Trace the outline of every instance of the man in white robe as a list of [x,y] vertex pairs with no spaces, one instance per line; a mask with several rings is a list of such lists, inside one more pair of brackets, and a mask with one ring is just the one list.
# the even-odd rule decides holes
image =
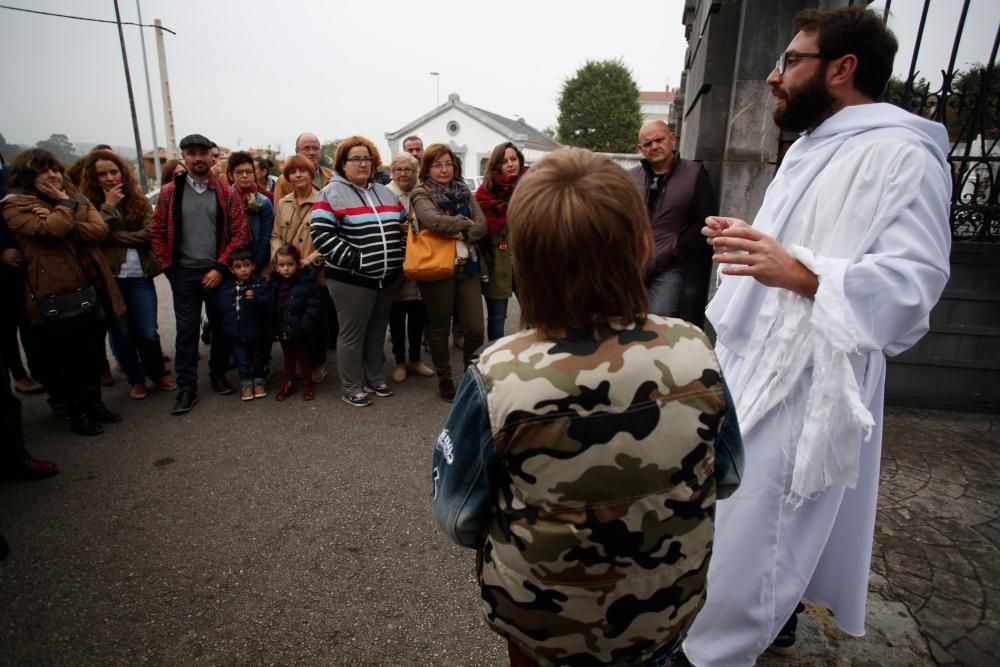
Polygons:
[[707,600],[683,645],[688,660],[698,667],[751,665],[772,643],[803,597],[832,609],[837,624],[850,635],[862,636],[878,489],[886,355],[896,355],[916,343],[928,329],[929,314],[947,282],[950,253],[948,139],[943,127],[890,105],[874,103],[889,76],[897,42],[878,16],[857,6],[826,11],[806,9],[795,18],[795,36],[767,80],[776,99],[774,117],[779,126],[803,134],[786,154],[752,226],[734,218],[709,218],[705,230],[724,278],[706,312],[718,334],[717,356],[733,389],[745,445],[746,463],[741,489],[717,505],[716,539],[708,576]]

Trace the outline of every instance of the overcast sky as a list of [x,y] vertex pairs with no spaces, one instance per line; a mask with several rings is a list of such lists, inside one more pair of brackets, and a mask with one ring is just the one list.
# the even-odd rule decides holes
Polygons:
[[[588,59],[622,58],[643,91],[678,85],[686,46],[681,18],[684,0],[511,0],[487,2],[396,2],[334,2],[322,0],[140,0],[145,24],[158,18],[178,35],[164,35],[177,137],[197,131],[230,148],[273,146],[290,153],[298,133],[313,130],[323,141],[360,132],[385,149],[384,132],[396,130],[436,106],[436,82],[430,71],[440,72],[440,101],[456,91],[465,102],[510,117],[519,115],[539,129],[556,123],[559,86]],[[116,26],[0,10],[0,85],[4,91],[0,131],[10,143],[32,144],[58,131],[77,143],[134,144]],[[934,72],[945,67],[961,3],[956,0],[934,0],[920,69],[934,82],[941,80]],[[1000,0],[973,0],[960,62],[986,61],[1000,15]],[[150,150],[152,142],[138,28],[124,27],[144,150]],[[902,44],[895,68],[905,76],[922,1],[893,0],[890,22]],[[5,4],[52,12],[114,19],[112,0],[7,0]],[[166,143],[154,32],[145,31],[160,146]],[[118,0],[124,21],[136,21],[136,0]]]

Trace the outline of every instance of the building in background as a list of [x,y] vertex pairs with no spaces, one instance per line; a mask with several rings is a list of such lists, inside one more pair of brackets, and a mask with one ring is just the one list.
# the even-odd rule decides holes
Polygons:
[[425,147],[436,142],[446,144],[462,160],[464,177],[480,177],[492,150],[498,144],[512,142],[524,153],[525,161],[529,165],[560,146],[555,140],[528,124],[522,118],[512,119],[463,103],[457,93],[451,93],[445,103],[393,132],[385,133],[392,157],[401,152],[403,139],[414,134],[421,138]]
[[661,120],[668,123],[672,122],[673,106],[678,90],[669,86],[669,83],[663,91],[640,91],[639,101],[640,105],[640,111],[644,123],[651,120]]

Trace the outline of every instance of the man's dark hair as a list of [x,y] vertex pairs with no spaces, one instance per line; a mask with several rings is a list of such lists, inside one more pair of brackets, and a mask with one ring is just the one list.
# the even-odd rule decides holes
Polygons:
[[266,169],[270,173],[274,165],[272,160],[266,157],[256,157],[255,160],[258,167]]
[[248,260],[252,261],[252,255],[249,248],[239,248],[232,251],[227,258],[226,264],[231,267],[236,260]]
[[250,163],[252,169],[254,166],[254,159],[248,152],[242,151],[235,151],[230,154],[228,158],[227,169],[228,173],[232,174],[238,165]]
[[421,143],[421,146],[423,146],[423,140],[418,136],[414,135],[410,135],[403,139],[401,145],[405,147],[405,144],[410,141],[417,141]]
[[859,6],[849,6],[829,10],[813,9],[802,9],[793,19],[793,31],[818,32],[818,47],[820,53],[832,59],[852,53],[858,59],[854,82],[855,88],[867,97],[875,99],[882,93],[891,74],[898,43],[894,35],[877,14]]

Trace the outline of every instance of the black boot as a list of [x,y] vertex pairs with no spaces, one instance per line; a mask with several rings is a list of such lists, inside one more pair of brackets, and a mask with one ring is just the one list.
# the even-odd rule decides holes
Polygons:
[[79,435],[90,436],[101,434],[104,430],[100,423],[94,419],[91,413],[89,401],[76,399],[68,401],[67,406],[67,412],[70,425],[71,431]]
[[88,395],[90,410],[90,416],[97,422],[103,424],[119,423],[122,419],[122,415],[108,409],[103,403],[101,397],[101,387],[99,386],[89,388]]

